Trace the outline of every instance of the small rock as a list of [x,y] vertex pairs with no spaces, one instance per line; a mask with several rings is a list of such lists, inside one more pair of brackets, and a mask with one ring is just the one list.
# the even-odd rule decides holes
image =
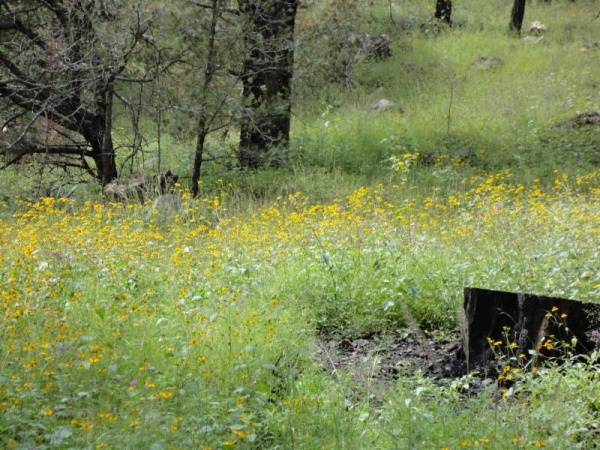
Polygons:
[[405,368],[410,366],[411,365],[409,361],[405,360],[398,360],[394,365],[395,368]]
[[333,350],[335,350],[338,346],[339,344],[337,340],[333,339],[327,342],[327,346],[330,351]]
[[381,98],[369,104],[369,108],[376,110],[378,113],[387,111],[394,110],[401,112],[403,112],[402,108],[397,104],[389,100]]
[[540,21],[534,21],[529,23],[528,32],[529,34],[534,35],[538,35],[538,36],[547,30],[547,28],[545,24],[544,24]]
[[359,339],[355,341],[354,340],[353,344],[355,348],[359,348],[364,347],[368,345],[370,341],[366,339]]
[[485,378],[481,383],[482,388],[484,388],[488,386],[493,383],[494,383],[494,380],[491,378]]
[[469,385],[471,388],[478,389],[482,387],[482,381],[478,379],[473,379],[469,380]]

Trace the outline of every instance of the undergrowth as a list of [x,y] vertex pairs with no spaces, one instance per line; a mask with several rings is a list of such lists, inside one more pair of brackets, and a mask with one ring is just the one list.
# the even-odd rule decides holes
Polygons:
[[[247,214],[226,214],[227,192],[199,201],[184,199],[183,209],[167,221],[148,206],[87,203],[47,198],[2,223],[2,303],[3,327],[0,398],[2,446],[9,448],[97,447],[132,448],[142,446],[161,448],[256,446],[262,448],[309,446],[408,448],[452,442],[497,442],[496,448],[511,448],[512,441],[565,443],[581,438],[580,432],[558,437],[555,433],[569,414],[541,418],[539,408],[555,408],[563,401],[540,385],[537,398],[549,406],[537,406],[529,421],[491,421],[495,414],[519,415],[531,410],[530,403],[498,405],[483,395],[464,404],[445,389],[422,379],[399,380],[397,387],[387,387],[376,407],[350,379],[327,377],[311,356],[318,333],[355,337],[378,333],[392,334],[404,327],[403,304],[425,329],[457,330],[463,285],[469,285],[595,300],[600,286],[597,241],[599,173],[572,180],[557,172],[553,189],[519,185],[507,171],[482,179],[465,179],[463,190],[447,197],[433,194],[423,200],[398,201],[410,184],[410,171],[401,170],[393,187],[362,188],[334,202],[313,203],[297,192]],[[592,369],[580,365],[567,372],[551,371],[574,386],[564,394],[573,395]]]
[[[82,186],[66,198],[72,187],[40,171],[23,180],[23,168],[3,172],[0,223],[0,448],[401,448],[591,448],[597,440],[599,404],[597,356],[515,375],[527,388],[519,395],[502,395],[495,382],[474,397],[464,396],[465,378],[447,387],[415,373],[369,391],[342,369],[332,376],[312,357],[321,336],[354,338],[398,332],[406,327],[405,307],[425,331],[458,332],[464,285],[597,301],[600,290],[598,128],[570,129],[556,126],[580,113],[599,109],[597,50],[581,51],[579,45],[594,39],[597,23],[591,20],[588,2],[528,2],[527,18],[543,20],[549,27],[541,43],[531,44],[505,36],[510,6],[500,1],[456,3],[454,28],[431,27],[432,6],[416,0],[396,3],[383,1],[361,9],[364,31],[391,34],[393,55],[388,61],[366,61],[356,65],[342,83],[309,78],[312,66],[299,56],[297,96],[289,164],[281,170],[239,171],[231,164],[205,163],[199,199],[189,199],[182,186],[182,209],[165,214],[147,204],[101,204],[97,187]],[[161,166],[183,175],[189,172],[189,146],[170,139]],[[480,56],[497,56],[503,63],[485,72],[471,67]],[[377,113],[368,105],[380,97],[396,102],[399,108]],[[310,41],[306,50],[323,67],[327,62]],[[232,151],[223,143],[219,155]],[[300,30],[315,22],[300,21]]]

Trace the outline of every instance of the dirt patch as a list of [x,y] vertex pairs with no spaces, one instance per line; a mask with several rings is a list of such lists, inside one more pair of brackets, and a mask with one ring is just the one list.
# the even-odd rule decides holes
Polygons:
[[459,341],[448,339],[425,338],[426,342],[421,338],[408,333],[399,336],[391,337],[374,336],[369,338],[352,339],[342,338],[325,338],[321,340],[316,356],[322,365],[333,372],[344,371],[351,372],[355,369],[366,364],[371,367],[373,377],[382,380],[392,380],[401,375],[413,374],[417,372],[433,379],[453,379],[466,375],[466,363],[460,358],[461,346]]
[[[420,336],[408,333],[395,336],[375,336],[357,339],[323,337],[320,341],[315,357],[324,368],[335,379],[350,377],[367,391],[372,398],[377,399],[399,378],[414,376],[419,374],[442,386],[449,386],[467,374],[466,364],[462,355],[462,345],[460,340],[444,338]],[[475,395],[496,381],[493,375],[480,372],[461,379],[461,392],[466,396]]]

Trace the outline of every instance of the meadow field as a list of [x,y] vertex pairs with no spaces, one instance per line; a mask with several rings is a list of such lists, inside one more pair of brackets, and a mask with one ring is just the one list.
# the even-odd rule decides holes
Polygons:
[[[600,347],[590,356],[528,370],[511,361],[505,374],[515,382],[508,390],[494,382],[468,396],[471,375],[441,382],[407,369],[392,380],[378,378],[380,354],[374,352],[359,365],[341,369],[327,364],[317,353],[327,353],[327,340],[369,338],[403,339],[415,331],[413,322],[428,336],[460,341],[464,286],[533,293],[596,302],[600,296],[600,127],[565,128],[557,125],[582,113],[600,110],[600,47],[581,50],[600,36],[597,1],[528,2],[527,19],[540,19],[549,26],[543,41],[534,45],[506,35],[511,2],[469,0],[455,4],[455,27],[432,35],[425,26],[400,26],[403,17],[429,26],[433,3],[413,0],[396,4],[394,24],[388,19],[390,3],[384,0],[363,11],[366,25],[394,36],[392,59],[356,65],[347,84],[330,83],[298,105],[288,167],[243,173],[215,163],[205,166],[201,198],[189,198],[184,181],[178,188],[184,202],[178,212],[165,214],[144,203],[104,203],[95,186],[84,186],[71,197],[41,195],[36,182],[22,178],[17,170],[0,173],[0,318],[0,449],[455,449],[466,447],[497,449],[592,449],[600,438]],[[186,174],[185,144],[173,142],[170,163],[178,173]],[[487,72],[470,68],[476,57],[498,55],[504,63]],[[402,105],[402,109],[376,113],[367,106],[378,95]],[[305,73],[298,70],[299,91],[312,89]],[[301,26],[311,27],[310,10],[303,12]]]

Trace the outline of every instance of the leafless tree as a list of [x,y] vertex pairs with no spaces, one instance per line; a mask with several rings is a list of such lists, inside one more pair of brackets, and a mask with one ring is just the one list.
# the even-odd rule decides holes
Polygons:
[[[224,58],[223,51],[219,52],[217,48],[224,43],[217,41],[219,30],[219,22],[222,18],[220,14],[239,15],[239,11],[230,7],[229,2],[222,0],[212,0],[210,5],[199,3],[195,4],[210,10],[209,20],[206,32],[206,47],[203,62],[202,79],[197,94],[198,98],[197,113],[196,144],[190,190],[194,198],[199,192],[199,183],[201,172],[201,166],[205,159],[205,144],[209,134],[222,128],[232,123],[232,112],[228,111],[226,100],[231,97],[231,90],[220,82],[220,91],[216,96],[211,93],[217,85],[215,79],[219,76],[230,78],[232,74],[230,70],[224,68],[223,62]],[[233,87],[237,82],[237,77],[229,81],[229,87]],[[229,49],[231,46],[222,46]]]
[[152,47],[149,14],[146,18],[133,2],[118,3],[118,0],[0,0],[0,115],[5,132],[0,142],[0,151],[4,157],[2,168],[12,165],[31,155],[52,156],[55,164],[82,169],[105,185],[117,177],[118,172],[112,135],[114,103],[120,99],[118,89],[121,84],[148,82],[160,69],[158,64],[147,70],[132,72],[128,67],[140,49]]
[[[194,0],[193,4],[208,12],[204,17],[204,36],[202,49],[194,51],[200,63],[197,71],[203,73],[193,93],[197,103],[194,109],[197,120],[197,130],[191,191],[196,196],[202,162],[215,158],[205,153],[211,142],[206,139],[211,132],[224,130],[225,135],[232,125],[239,125],[240,135],[236,159],[241,167],[254,168],[263,165],[279,165],[289,141],[291,113],[291,83],[293,72],[294,36],[295,15],[300,0],[237,0],[237,7],[227,0]],[[239,93],[241,83],[241,99]]]

